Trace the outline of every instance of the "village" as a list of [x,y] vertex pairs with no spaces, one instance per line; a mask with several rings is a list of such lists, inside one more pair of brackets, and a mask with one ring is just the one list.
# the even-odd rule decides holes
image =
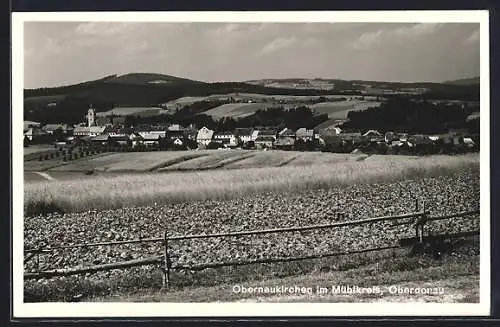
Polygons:
[[[382,133],[376,130],[360,131],[344,131],[337,125],[319,129],[300,128],[296,130],[271,126],[262,126],[251,128],[237,128],[231,131],[222,131],[212,130],[204,126],[200,128],[192,124],[185,126],[177,124],[141,124],[131,127],[125,127],[123,117],[118,116],[111,120],[99,120],[94,109],[90,107],[85,118],[87,122],[74,126],[63,124],[47,124],[42,126],[39,122],[24,121],[24,147],[34,144],[49,144],[61,149],[65,147],[81,147],[103,151],[135,151],[230,149],[262,150],[315,151],[349,153],[421,155],[430,154],[450,154],[479,151],[479,139],[477,135],[471,135],[467,129],[450,129],[447,134],[429,135],[401,133],[389,131]],[[45,158],[40,156],[40,161]]]

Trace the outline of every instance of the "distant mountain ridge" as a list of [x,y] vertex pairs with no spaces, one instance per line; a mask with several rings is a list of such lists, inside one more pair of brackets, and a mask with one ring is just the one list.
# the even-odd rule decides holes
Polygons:
[[480,82],[480,77],[478,76],[479,77],[474,77],[461,79],[449,81],[444,82],[443,84],[456,85],[468,85],[479,84]]
[[[210,83],[163,74],[147,73],[131,73],[122,75],[111,75],[98,79],[72,85],[48,88],[24,89],[24,119],[34,121],[75,123],[83,120],[88,107],[92,104],[97,112],[106,111],[118,106],[156,106],[183,97],[203,97],[215,94],[246,93],[274,95],[295,95],[314,96],[338,94],[343,95],[370,95],[370,92],[382,89],[389,90],[419,88],[426,89],[425,96],[431,99],[454,99],[477,100],[479,92],[478,84],[464,85],[429,83],[406,83],[330,80],[324,79],[283,79],[284,83],[278,87],[274,87],[258,82],[263,80],[243,82],[216,82]],[[305,88],[295,86],[294,82],[306,80],[313,82],[313,87]],[[328,87],[328,81],[334,84],[334,88]],[[320,85],[316,89],[314,85]]]

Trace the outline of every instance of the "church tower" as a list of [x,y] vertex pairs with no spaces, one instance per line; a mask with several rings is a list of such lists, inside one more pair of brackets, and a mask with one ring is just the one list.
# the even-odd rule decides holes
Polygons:
[[94,126],[96,125],[95,120],[95,110],[94,110],[91,105],[90,107],[87,114],[88,126],[89,127]]

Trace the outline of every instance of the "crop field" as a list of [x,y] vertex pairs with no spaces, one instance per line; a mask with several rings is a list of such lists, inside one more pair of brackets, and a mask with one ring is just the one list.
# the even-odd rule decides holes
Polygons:
[[133,171],[142,172],[155,170],[181,161],[189,160],[206,154],[199,152],[169,151],[162,151],[160,152],[145,152],[115,153],[102,156],[93,159],[76,161],[51,169],[51,171],[86,171],[92,169],[97,171],[110,172],[124,172]]
[[54,151],[54,146],[43,144],[45,145],[32,145],[23,149],[25,157],[31,155],[35,153],[44,153],[48,151]]
[[364,110],[370,107],[376,107],[380,106],[381,102],[355,100],[353,101],[325,102],[316,104],[310,106],[310,108],[321,114],[328,114],[329,119],[343,119],[347,118],[348,112],[354,110]]
[[[446,174],[464,167],[478,167],[479,155],[452,156],[433,156],[417,159],[410,157],[404,158],[396,156],[381,156],[377,159],[365,160],[349,160],[332,164],[319,164],[275,167],[269,166],[262,168],[222,169],[199,171],[193,173],[173,172],[162,174],[155,172],[139,174],[122,174],[114,177],[89,179],[76,182],[64,181],[31,182],[25,184],[25,213],[32,215],[40,212],[55,211],[69,212],[96,209],[100,210],[135,205],[149,205],[155,203],[173,203],[212,199],[223,200],[259,193],[272,192],[298,192],[308,189],[318,189],[359,183],[363,184],[425,177]],[[144,166],[143,170],[150,169],[157,164],[150,163]],[[293,155],[288,151],[283,153],[287,155]],[[252,156],[247,160],[256,160]],[[267,155],[265,150],[261,155]],[[176,158],[170,160],[183,160]]]
[[[61,214],[57,213],[24,217],[24,247],[31,248],[44,244],[53,246],[89,242],[112,241],[154,237],[162,237],[164,231],[168,230],[169,236],[289,227],[328,223],[407,213],[414,211],[414,200],[425,201],[426,210],[432,215],[442,215],[461,211],[474,210],[479,207],[479,176],[477,167],[461,167],[444,175],[364,184],[360,183],[320,189],[305,189],[297,193],[284,195],[279,192],[268,192],[243,196],[235,199],[195,201],[144,206],[121,207],[110,210],[94,210]],[[176,241],[170,243],[171,255],[175,264],[184,265],[275,257],[308,255],[394,245],[400,238],[414,236],[414,230],[406,225],[396,225],[391,222],[377,222],[364,225],[344,227],[331,230],[281,233],[272,236],[262,235]],[[75,267],[143,258],[163,253],[160,243],[150,243],[61,250],[40,257],[40,269],[51,269]],[[476,230],[480,227],[477,214],[450,220],[429,223],[428,229],[437,233],[451,233]],[[85,278],[106,279],[124,273],[119,271],[106,271]],[[26,271],[33,271],[33,262],[28,262],[25,267]],[[336,216],[335,212],[344,212],[344,216]],[[147,270],[155,267],[143,267]]]
[[156,115],[164,113],[168,112],[167,111],[161,108],[143,107],[123,107],[119,108],[115,108],[104,112],[100,112],[96,113],[96,116],[100,117],[104,117],[114,115],[124,116],[131,115],[146,115],[144,116],[152,115]]
[[269,105],[265,103],[233,103],[229,104],[225,104],[209,110],[202,113],[211,116],[215,119],[219,119],[225,117],[242,118],[251,115],[257,111],[257,110],[266,108]]
[[170,165],[158,169],[158,171],[173,171],[177,170],[180,171],[216,169],[221,168],[226,168],[233,163],[237,162],[256,155],[256,153],[251,151],[221,151],[212,151],[204,155],[202,154],[192,159],[183,161]]

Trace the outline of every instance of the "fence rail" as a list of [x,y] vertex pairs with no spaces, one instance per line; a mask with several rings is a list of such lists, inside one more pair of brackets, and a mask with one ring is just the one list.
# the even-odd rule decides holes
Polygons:
[[[299,232],[313,230],[329,229],[341,227],[352,226],[371,223],[385,221],[397,220],[411,218],[417,218],[429,213],[424,211],[410,213],[392,216],[382,216],[373,218],[356,220],[327,224],[312,225],[299,227],[290,227],[270,229],[244,231],[208,234],[198,234],[179,236],[173,236],[167,237],[167,241],[174,241],[196,239],[218,238],[268,234],[290,232]],[[153,243],[164,242],[164,237],[159,237],[155,238],[150,238],[130,240],[75,244],[73,245],[66,245],[36,249],[36,248],[26,249],[23,251],[27,253],[36,252],[42,253],[45,252],[50,252],[55,250],[66,249],[91,247],[113,245],[117,245],[139,243]],[[402,224],[411,224],[411,222],[405,222]]]
[[[154,264],[163,264],[162,270],[164,274],[163,285],[168,287],[170,283],[170,270],[189,270],[196,271],[227,266],[241,266],[245,265],[296,261],[370,252],[394,249],[420,242],[433,237],[465,237],[478,235],[480,231],[472,231],[453,234],[435,235],[424,236],[424,225],[428,222],[479,214],[480,210],[473,210],[438,216],[429,216],[424,206],[423,210],[411,213],[392,216],[382,216],[373,218],[327,224],[270,229],[208,234],[202,234],[167,237],[166,231],[163,238],[154,238],[118,241],[80,244],[25,250],[27,254],[24,263],[36,256],[38,263],[38,255],[56,250],[111,245],[156,242],[162,242],[164,246],[164,255],[126,261],[85,267],[24,273],[24,279],[35,279],[91,273],[116,269],[121,269]],[[351,251],[319,254],[296,257],[283,257],[265,258],[242,261],[235,261],[204,263],[190,266],[172,265],[171,257],[168,250],[169,241],[243,236],[265,234],[308,231],[358,225],[384,221],[395,221],[409,218],[409,220],[392,225],[413,225],[416,229],[416,237],[403,239],[397,245]]]

